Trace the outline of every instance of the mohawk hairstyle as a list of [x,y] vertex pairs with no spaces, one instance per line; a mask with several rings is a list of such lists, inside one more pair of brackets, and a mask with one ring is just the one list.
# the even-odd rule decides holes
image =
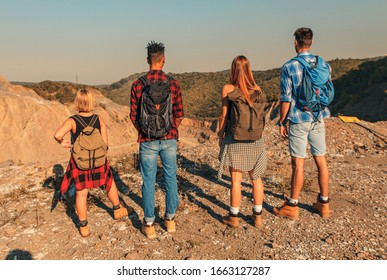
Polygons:
[[148,59],[149,59],[151,63],[158,62],[160,62],[161,59],[164,54],[165,47],[163,43],[158,43],[152,40],[152,41],[147,44],[147,51]]

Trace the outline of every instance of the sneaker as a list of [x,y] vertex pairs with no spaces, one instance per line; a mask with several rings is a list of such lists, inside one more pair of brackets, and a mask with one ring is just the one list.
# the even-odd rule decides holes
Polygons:
[[298,220],[299,214],[299,212],[298,205],[295,205],[288,202],[286,198],[283,205],[284,206],[272,208],[274,209],[273,210],[274,215],[282,217],[285,217],[292,220]]
[[116,220],[129,215],[129,214],[133,212],[134,209],[131,207],[125,207],[121,202],[120,204],[120,208],[116,210],[114,210],[114,219],[116,219]]
[[230,213],[229,214],[229,215],[222,217],[222,223],[223,223],[234,228],[238,227],[239,225],[238,215],[237,215]]
[[143,224],[141,230],[141,231],[148,239],[152,239],[156,238],[156,236],[155,229],[153,224],[151,225]]
[[164,222],[164,224],[167,231],[167,232],[171,233],[176,231],[176,224],[174,220],[174,218],[170,219],[166,219],[165,217]]
[[262,211],[261,211],[258,213],[257,214],[254,210],[252,215],[252,217],[251,215],[253,221],[253,225],[257,228],[263,227],[262,226],[263,222],[262,221]]
[[327,218],[331,216],[331,212],[329,209],[329,199],[328,201],[324,201],[320,200],[319,196],[318,194],[317,200],[312,206],[318,213],[322,218]]
[[87,237],[91,235],[89,234],[91,234],[89,225],[87,225],[83,227],[81,226],[79,227],[79,231],[82,237]]

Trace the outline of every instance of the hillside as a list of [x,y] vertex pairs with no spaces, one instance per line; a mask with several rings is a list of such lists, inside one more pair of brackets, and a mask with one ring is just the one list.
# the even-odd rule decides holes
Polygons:
[[336,100],[332,105],[332,110],[337,113],[348,114],[358,116],[359,118],[371,121],[383,120],[387,120],[387,57],[385,57],[376,61],[368,61],[359,65],[358,69],[347,72],[334,82],[336,93]]
[[[357,104],[352,104],[344,110],[342,104],[346,104],[348,100],[348,96],[358,96],[360,91],[368,89],[371,95],[375,94],[374,87],[385,89],[385,86],[380,85],[380,81],[386,76],[387,71],[385,66],[387,58],[373,58],[369,59],[336,59],[329,62],[332,67],[332,78],[337,89],[336,88],[337,95],[332,107],[334,114],[342,113],[351,114],[358,113],[350,108]],[[221,72],[198,73],[181,73],[183,74],[169,73],[180,82],[185,106],[185,111],[188,118],[206,119],[211,120],[218,117],[220,113],[220,103],[219,98],[222,87],[228,82],[229,76],[229,71],[219,71]],[[279,84],[280,68],[270,69],[272,70],[260,71],[253,71],[254,77],[258,85],[260,85],[267,95],[269,102],[276,102],[279,98]],[[119,104],[128,104],[129,100],[130,89],[132,82],[144,73],[129,76],[109,86],[101,86],[100,89],[103,94]],[[353,91],[354,85],[357,85],[358,74],[365,80],[368,76],[363,74],[371,70],[381,76],[376,79],[370,79],[367,83],[363,83],[361,88]],[[387,118],[382,114],[378,114],[374,116],[363,115],[366,120],[384,120]],[[361,100],[357,97],[353,99],[355,103]],[[380,96],[380,90],[376,95]]]
[[84,88],[92,88],[94,87],[82,84],[76,84],[69,82],[63,82],[51,81],[47,80],[37,83],[30,83],[16,82],[12,82],[12,84],[19,85],[32,89],[37,94],[43,98],[47,100],[54,101],[58,101],[63,104],[68,104],[73,102],[76,94],[77,90]]
[[[334,102],[330,106],[334,115],[343,114],[355,115],[365,120],[374,121],[387,119],[385,108],[386,102],[386,87],[384,83],[387,79],[386,57],[382,58],[352,59],[337,59],[329,61],[332,68],[332,77],[335,85],[336,95]],[[227,83],[229,78],[229,70],[224,71],[203,73],[194,72],[190,73],[168,73],[180,82],[185,108],[186,117],[195,119],[212,120],[216,119],[220,113],[220,93],[223,85]],[[71,102],[74,98],[75,89],[87,86],[63,82],[45,81],[37,84],[25,83],[18,83],[30,88],[45,99],[58,101],[65,104]],[[267,95],[269,104],[267,108],[275,113],[270,115],[272,119],[277,116],[278,108],[280,67],[271,70],[261,71],[252,71],[258,85],[260,85]],[[128,76],[110,85],[92,86],[105,96],[120,105],[129,106],[130,89],[133,81],[146,73],[139,73]]]

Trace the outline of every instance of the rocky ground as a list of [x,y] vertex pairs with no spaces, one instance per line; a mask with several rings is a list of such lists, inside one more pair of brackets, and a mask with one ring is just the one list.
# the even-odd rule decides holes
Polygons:
[[139,232],[143,215],[141,207],[141,175],[135,167],[136,151],[110,159],[120,191],[121,199],[136,210],[128,217],[117,221],[113,220],[111,206],[103,190],[91,190],[88,205],[88,218],[93,234],[88,238],[82,238],[77,232],[77,217],[73,209],[70,195],[66,202],[61,202],[51,211],[54,190],[61,178],[57,175],[67,163],[62,161],[56,165],[38,164],[17,164],[6,162],[0,163],[0,259],[57,259],[61,260],[84,259],[211,259],[310,259],[314,260],[331,259],[367,259],[374,260],[387,259],[386,224],[387,139],[383,140],[375,135],[372,130],[387,135],[387,122],[365,123],[369,130],[355,124],[345,124],[335,117],[327,121],[328,159],[331,177],[330,184],[331,208],[334,214],[331,218],[323,219],[313,212],[311,205],[315,200],[318,190],[315,166],[311,157],[306,160],[305,171],[305,184],[300,199],[300,217],[298,221],[291,221],[272,215],[272,208],[282,204],[283,194],[288,194],[291,169],[286,140],[280,138],[276,126],[270,125],[266,128],[265,139],[269,161],[269,165],[264,180],[265,187],[264,224],[261,229],[254,228],[249,217],[252,210],[251,186],[246,178],[243,188],[243,197],[241,205],[241,225],[236,230],[221,224],[221,216],[228,213],[230,184],[228,171],[224,171],[224,180],[218,181],[216,177],[218,164],[217,155],[219,151],[215,134],[207,129],[183,129],[178,152],[179,167],[178,171],[179,191],[181,202],[177,212],[177,233],[167,234],[162,225],[162,217],[165,210],[164,201],[165,195],[161,169],[158,174],[156,197],[157,212],[156,229],[158,237],[150,242]]

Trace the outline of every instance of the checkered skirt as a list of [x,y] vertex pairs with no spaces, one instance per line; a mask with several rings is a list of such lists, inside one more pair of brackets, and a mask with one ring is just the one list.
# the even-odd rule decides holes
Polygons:
[[61,185],[61,193],[64,194],[67,190],[71,183],[74,183],[76,190],[80,190],[100,187],[105,185],[106,191],[110,192],[109,191],[113,181],[113,175],[108,161],[100,167],[89,170],[80,170],[76,165],[73,156],[71,156],[70,160]]
[[228,166],[241,171],[253,171],[252,177],[255,180],[263,176],[266,170],[267,164],[267,158],[265,149],[264,144],[264,140],[262,137],[260,140],[252,141],[237,141],[233,140],[231,136],[229,135],[223,139],[219,155],[220,167],[218,173],[218,179],[221,180],[224,166]]

